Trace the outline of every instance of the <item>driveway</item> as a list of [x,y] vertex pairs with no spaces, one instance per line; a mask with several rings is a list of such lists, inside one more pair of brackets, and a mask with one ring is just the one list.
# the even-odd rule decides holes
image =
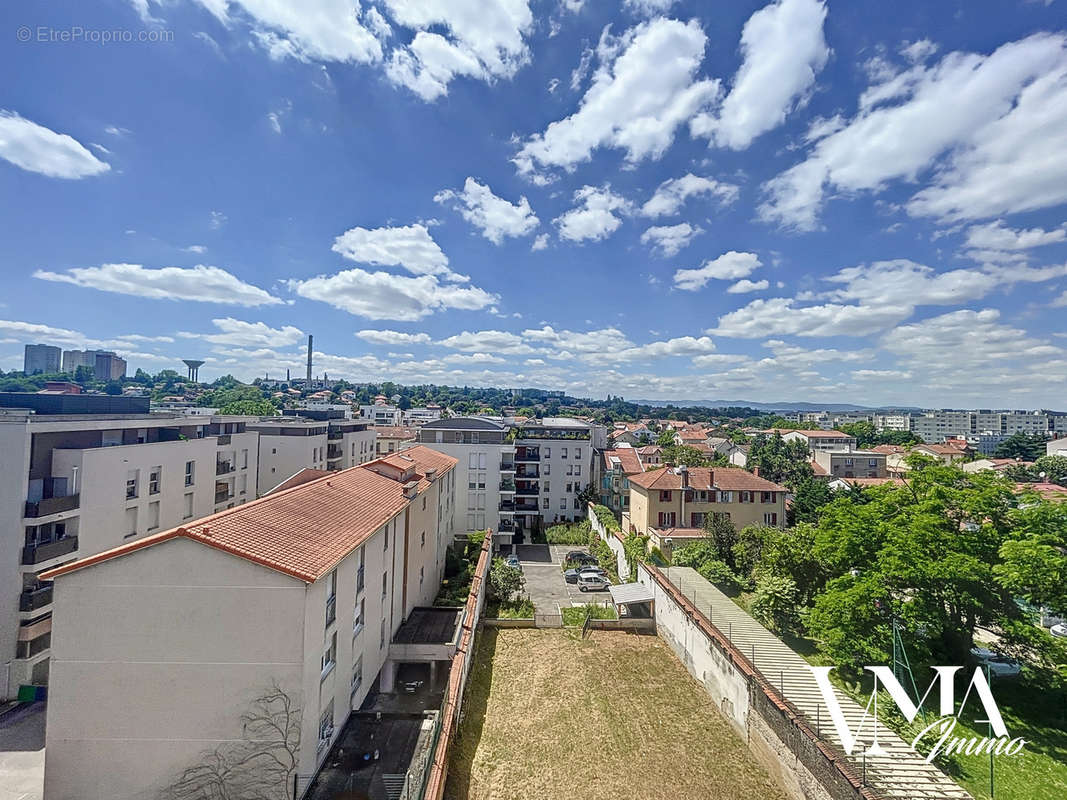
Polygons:
[[44,750],[45,738],[45,703],[36,703],[19,707],[0,717],[0,800],[40,800],[43,796]]
[[518,545],[516,549],[526,580],[526,589],[538,613],[558,613],[559,609],[569,607],[576,603],[583,604],[590,602],[609,602],[610,598],[607,592],[581,593],[574,584],[569,584],[565,581],[560,565],[566,553],[575,550],[581,550],[587,552],[587,548],[567,545],[545,545]]

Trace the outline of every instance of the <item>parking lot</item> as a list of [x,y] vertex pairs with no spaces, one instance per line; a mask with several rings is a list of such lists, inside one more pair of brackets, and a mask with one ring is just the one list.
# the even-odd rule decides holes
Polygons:
[[568,545],[537,545],[528,544],[515,546],[526,580],[526,589],[538,613],[558,613],[559,608],[569,607],[576,603],[581,604],[593,602],[606,603],[611,601],[607,591],[582,593],[575,585],[566,583],[560,567],[562,560],[567,553],[574,550],[588,552],[588,548]]

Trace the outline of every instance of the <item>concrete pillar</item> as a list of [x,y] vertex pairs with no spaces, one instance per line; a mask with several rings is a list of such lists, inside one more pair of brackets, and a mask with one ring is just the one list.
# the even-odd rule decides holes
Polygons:
[[387,659],[382,668],[380,684],[380,691],[383,693],[395,693],[395,681],[398,664],[391,659]]
[[437,666],[438,662],[434,661],[430,661],[430,675],[429,684],[431,689],[436,686],[436,680]]

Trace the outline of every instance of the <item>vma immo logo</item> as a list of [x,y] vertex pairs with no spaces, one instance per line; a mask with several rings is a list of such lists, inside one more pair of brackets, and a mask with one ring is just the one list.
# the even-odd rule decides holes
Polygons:
[[[933,666],[934,678],[916,705],[888,666],[866,666],[865,670],[873,674],[875,682],[872,693],[856,731],[850,729],[831,685],[829,675],[833,668],[810,666],[839,739],[846,754],[851,755],[870,716],[874,739],[865,752],[872,755],[887,754],[878,742],[878,721],[877,717],[879,685],[883,686],[908,723],[913,722],[934,688],[939,685],[938,718],[918,732],[910,744],[917,753],[919,743],[932,733],[938,736],[925,760],[930,763],[939,752],[951,753],[1013,755],[1020,752],[1027,741],[1021,738],[1011,738],[982,668],[976,668],[957,711],[955,703],[955,675],[964,668],[960,666]],[[953,735],[958,721],[973,690],[987,717],[977,721],[989,724],[992,736],[984,737],[962,737]]]

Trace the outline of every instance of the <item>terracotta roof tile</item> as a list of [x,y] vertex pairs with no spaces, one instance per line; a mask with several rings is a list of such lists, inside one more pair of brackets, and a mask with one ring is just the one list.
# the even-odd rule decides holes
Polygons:
[[[737,468],[721,468],[691,467],[688,471],[690,488],[700,490],[716,489],[729,491],[733,490],[754,491],[788,491],[785,487],[759,477],[745,470]],[[681,476],[674,473],[672,469],[667,468],[639,474],[630,477],[630,483],[645,489],[660,490],[681,489]]]
[[603,461],[605,469],[612,470],[612,458],[617,458],[624,473],[628,475],[642,472],[643,468],[637,453],[634,448],[618,448],[620,449],[607,450],[603,451]]

